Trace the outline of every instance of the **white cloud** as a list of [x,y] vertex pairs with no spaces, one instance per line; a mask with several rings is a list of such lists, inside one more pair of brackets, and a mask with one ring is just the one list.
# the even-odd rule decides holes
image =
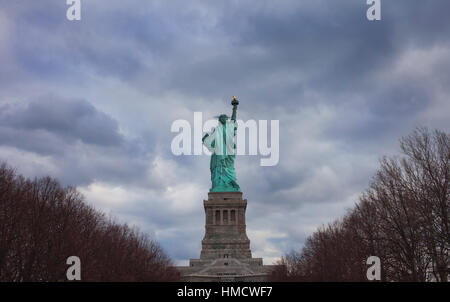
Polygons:
[[288,239],[288,235],[284,233],[276,232],[272,230],[265,228],[258,229],[248,228],[247,232],[250,239],[252,252],[252,256],[256,258],[263,258],[264,264],[266,265],[275,264],[276,261],[280,259],[281,255],[280,247],[269,241],[271,239],[276,239],[280,242],[284,241]]
[[391,66],[379,75],[380,79],[395,80],[405,78],[414,78],[427,79],[431,76],[436,73],[436,69],[442,64],[450,64],[450,45],[446,44],[440,44],[436,45],[432,45],[426,48],[421,48],[413,47],[405,50],[394,63],[394,66]]
[[44,156],[33,152],[29,152],[24,150],[13,147],[0,145],[0,161],[5,161],[11,166],[17,169],[18,173],[20,173],[29,177],[40,177],[50,175],[55,175],[59,174],[60,168],[52,159],[50,156]]
[[135,190],[127,190],[120,186],[111,186],[107,184],[99,182],[94,182],[86,186],[82,186],[78,188],[88,201],[94,204],[99,207],[108,209],[127,205],[131,206],[133,201],[137,196]]

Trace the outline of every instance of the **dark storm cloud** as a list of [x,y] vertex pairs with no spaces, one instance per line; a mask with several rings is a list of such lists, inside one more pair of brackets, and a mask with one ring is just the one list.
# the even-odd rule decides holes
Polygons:
[[[58,176],[64,183],[74,185],[89,184],[96,178],[123,183],[133,181],[147,182],[145,172],[140,167],[152,157],[142,149],[141,142],[125,138],[120,132],[117,121],[106,114],[98,110],[91,104],[84,100],[68,99],[55,96],[46,96],[21,104],[6,104],[0,107],[0,146],[10,147],[38,154],[45,157],[49,156],[57,163],[59,170],[54,176]],[[44,175],[49,172],[45,170],[38,172],[38,176]],[[9,161],[8,157],[1,160]]]
[[[24,130],[24,132],[48,133],[56,135],[67,141],[80,140],[84,143],[110,147],[115,146],[120,146],[123,142],[123,138],[118,131],[118,123],[110,117],[94,108],[90,103],[82,100],[66,100],[52,96],[44,97],[21,106],[16,106],[9,104],[0,108],[0,126],[7,127],[16,130]],[[19,137],[16,137],[16,142],[20,145]],[[38,137],[35,144],[39,144]],[[30,151],[36,151],[32,149],[27,149]],[[56,144],[49,144],[52,146]]]

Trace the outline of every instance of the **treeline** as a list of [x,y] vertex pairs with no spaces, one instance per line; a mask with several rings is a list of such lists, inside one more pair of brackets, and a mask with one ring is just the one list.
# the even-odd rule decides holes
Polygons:
[[65,262],[69,256],[79,256],[81,263],[81,281],[179,281],[179,275],[171,265],[171,261],[158,244],[136,229],[115,222],[85,203],[80,193],[74,188],[61,186],[57,180],[48,177],[32,180],[24,178],[3,163],[0,167],[0,281],[67,281],[66,272],[69,267]]
[[449,281],[450,269],[450,240],[449,223],[450,191],[449,187],[450,175],[450,134],[437,130],[433,132],[421,127],[408,136],[400,140],[402,155],[398,157],[386,158],[381,159],[380,167],[367,190],[361,195],[359,203],[343,218],[319,229],[308,238],[303,249],[289,253],[281,259],[279,268],[273,272],[270,279],[276,281],[367,281],[366,272],[370,266],[365,262],[369,256],[378,256],[381,261],[381,281],[437,281],[444,282]]

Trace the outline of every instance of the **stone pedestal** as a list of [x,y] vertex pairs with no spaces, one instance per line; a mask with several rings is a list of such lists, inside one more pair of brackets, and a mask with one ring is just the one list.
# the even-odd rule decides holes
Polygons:
[[267,274],[274,266],[263,266],[263,258],[252,258],[252,254],[250,248],[250,241],[246,233],[246,214],[247,200],[242,198],[242,192],[210,192],[208,195],[208,200],[204,200],[205,218],[205,233],[202,243],[202,249],[200,255],[200,259],[190,259],[189,267],[178,267],[185,281],[259,281],[264,281]]
[[220,258],[225,258],[248,259],[252,257],[250,249],[250,241],[247,236],[246,232],[245,215],[247,204],[247,200],[242,199],[242,192],[212,192],[208,194],[208,200],[204,200],[204,206],[206,219],[205,228],[205,234],[202,243],[202,250],[200,256],[200,260],[210,260]]

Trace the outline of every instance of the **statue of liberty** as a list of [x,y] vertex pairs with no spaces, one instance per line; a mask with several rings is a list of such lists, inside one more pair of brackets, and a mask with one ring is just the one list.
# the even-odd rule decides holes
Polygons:
[[210,164],[212,187],[209,192],[240,192],[240,188],[236,180],[236,176],[234,164],[236,149],[235,138],[237,127],[236,117],[237,107],[239,102],[234,95],[231,103],[233,107],[231,121],[225,113],[218,116],[219,124],[213,131],[211,134],[206,134],[202,140],[207,149],[212,152]]

